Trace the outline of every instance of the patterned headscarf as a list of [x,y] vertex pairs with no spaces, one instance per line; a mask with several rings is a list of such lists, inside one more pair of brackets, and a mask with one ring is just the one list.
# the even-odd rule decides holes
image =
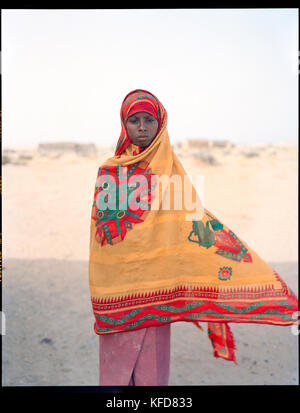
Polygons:
[[127,94],[123,101],[121,108],[120,114],[121,120],[121,132],[116,148],[115,152],[115,156],[123,153],[128,146],[132,142],[127,132],[126,123],[129,117],[133,115],[138,112],[145,112],[149,113],[157,119],[159,124],[157,134],[159,133],[164,121],[166,114],[165,109],[159,100],[151,93],[145,90],[137,89]]

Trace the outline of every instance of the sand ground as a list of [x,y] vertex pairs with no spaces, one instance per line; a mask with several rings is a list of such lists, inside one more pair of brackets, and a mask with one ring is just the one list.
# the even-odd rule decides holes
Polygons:
[[[88,282],[88,255],[91,203],[98,166],[111,154],[100,150],[99,156],[92,158],[65,156],[55,159],[38,157],[22,165],[7,164],[2,167],[3,183],[2,216],[3,252],[2,298],[5,317],[5,334],[2,338],[3,350],[2,382],[4,386],[33,386],[98,385],[98,338],[93,331],[93,317],[91,309]],[[200,173],[204,175],[205,191],[205,206],[242,238],[279,273],[294,291],[298,294],[298,216],[297,201],[298,149],[295,145],[263,146],[255,149],[257,155],[248,157],[242,154],[254,148],[220,149],[213,154],[220,161],[218,166],[208,165],[183,152],[176,152],[190,174]],[[298,338],[289,327],[249,324],[231,324],[237,347],[236,353],[238,365],[213,357],[211,345],[203,322],[204,333],[190,323],[173,323],[171,330],[171,364],[170,385],[279,384],[298,384]]]

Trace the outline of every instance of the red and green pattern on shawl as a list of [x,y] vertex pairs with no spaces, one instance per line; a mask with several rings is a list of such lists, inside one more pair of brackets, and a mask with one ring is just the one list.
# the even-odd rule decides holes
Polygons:
[[[233,337],[227,322],[241,322],[258,323],[281,325],[290,325],[297,305],[297,299],[274,270],[277,279],[281,282],[282,290],[275,290],[271,287],[262,288],[230,289],[226,292],[220,291],[217,287],[204,289],[187,286],[180,286],[168,291],[159,291],[147,295],[139,294],[106,301],[91,300],[96,320],[94,327],[96,334],[108,334],[121,331],[123,332],[180,321],[190,321],[195,323],[202,322],[208,322],[208,335],[212,342],[215,357],[221,357],[231,361],[235,361]],[[222,319],[222,324],[218,321]]]
[[121,121],[121,133],[116,146],[115,155],[119,155],[124,152],[128,145],[132,142],[127,132],[126,125],[127,115],[131,107],[136,103],[143,101],[149,102],[151,104],[156,108],[158,116],[159,122],[159,126],[157,134],[158,134],[162,125],[163,125],[166,114],[166,112],[163,106],[159,100],[155,96],[149,92],[141,89],[137,89],[129,93],[124,99],[122,104],[120,113]]
[[[92,219],[96,221],[96,229],[95,238],[102,246],[108,244],[112,245],[123,240],[125,238],[127,231],[132,230],[135,225],[144,221],[150,210],[150,205],[155,195],[154,189],[155,181],[147,162],[143,161],[139,161],[129,167],[113,166],[104,166],[99,168],[97,178],[94,194],[94,199],[92,211]],[[99,209],[99,201],[103,206]],[[146,178],[141,182],[139,178]]]
[[233,361],[237,364],[235,356],[235,351],[236,347],[235,347],[233,335],[228,324],[229,323],[214,323],[208,322],[208,335],[211,341],[213,346],[214,356],[216,357],[220,357],[229,361]]

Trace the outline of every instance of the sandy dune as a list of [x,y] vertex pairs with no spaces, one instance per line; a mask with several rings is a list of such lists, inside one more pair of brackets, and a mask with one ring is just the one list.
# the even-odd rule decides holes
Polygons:
[[[88,253],[91,204],[98,166],[112,153],[111,148],[99,148],[96,156],[82,156],[71,154],[42,156],[33,148],[18,148],[2,167],[3,181],[3,210],[2,214],[3,252],[3,308],[6,318],[6,334],[3,338],[3,364],[2,381],[4,386],[98,385],[98,337],[94,334],[88,282]],[[283,277],[297,295],[298,289],[298,225],[297,200],[298,148],[293,144],[198,148],[192,147],[188,144],[173,147],[189,174],[204,174],[205,194],[205,206],[242,238]],[[236,341],[238,365],[214,358],[204,322],[204,333],[188,323],[173,323],[172,328],[172,344],[170,385],[241,384],[298,384],[298,336],[292,334],[292,327],[240,324],[231,324]],[[24,151],[22,160],[16,155],[18,151]],[[197,156],[205,152],[209,157]]]

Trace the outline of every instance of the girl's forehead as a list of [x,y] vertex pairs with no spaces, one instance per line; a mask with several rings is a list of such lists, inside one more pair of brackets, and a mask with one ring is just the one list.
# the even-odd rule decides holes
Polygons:
[[129,118],[137,116],[138,117],[153,117],[153,115],[147,112],[137,112],[135,113],[129,117]]

